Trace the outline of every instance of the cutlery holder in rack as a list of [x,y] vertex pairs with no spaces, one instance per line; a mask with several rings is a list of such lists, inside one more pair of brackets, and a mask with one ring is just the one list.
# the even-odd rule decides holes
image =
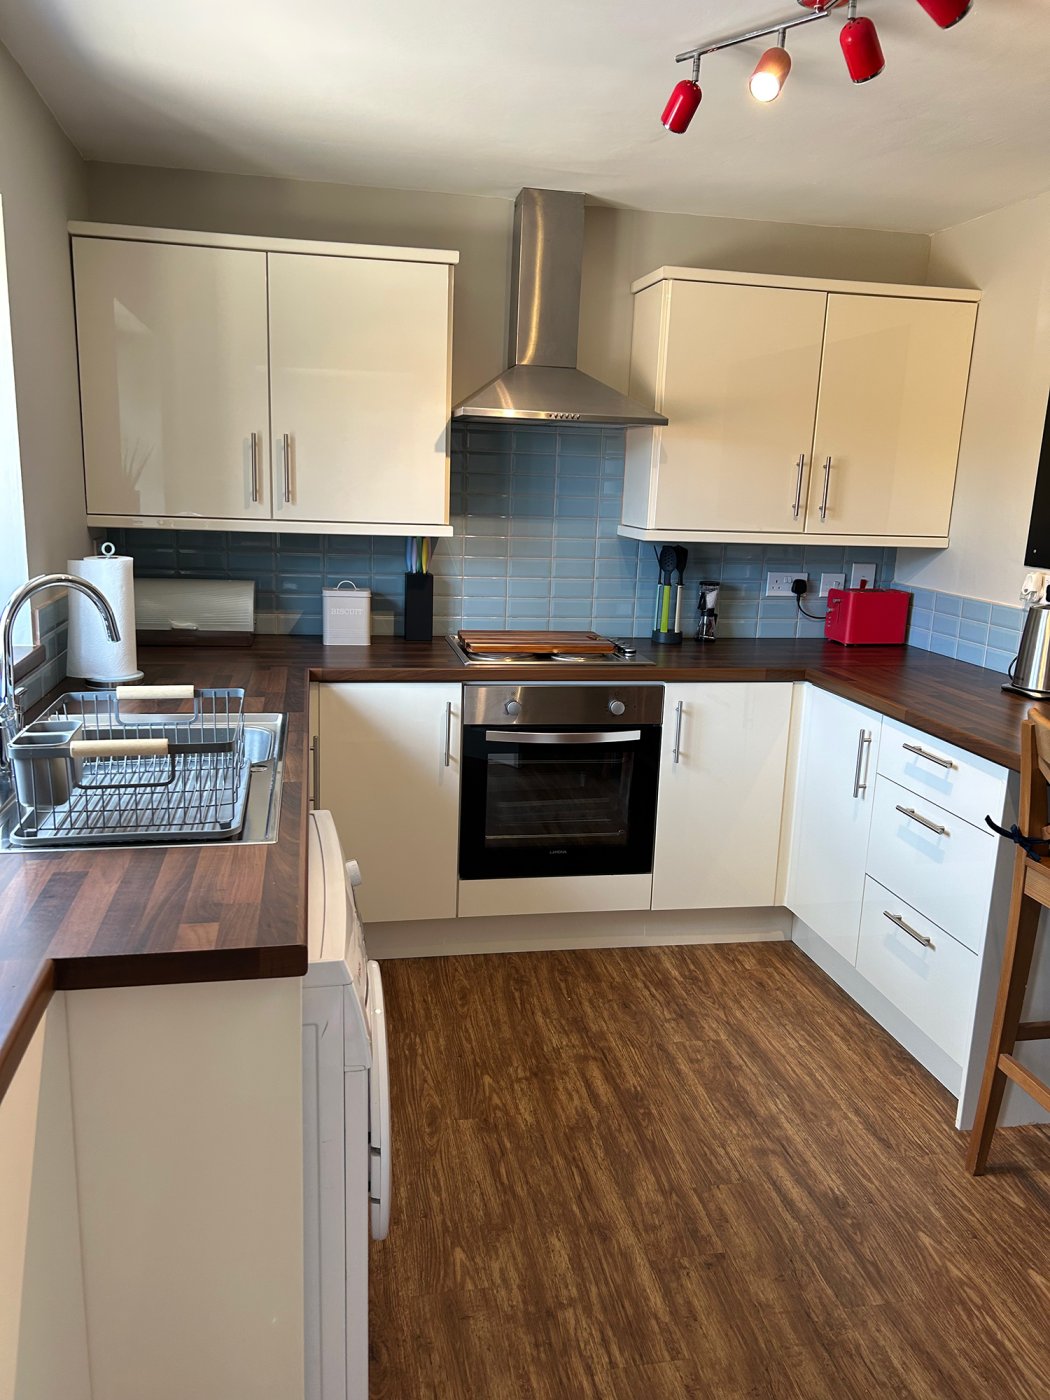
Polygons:
[[[229,689],[196,690],[191,686],[126,686],[111,691],[69,692],[17,735],[10,745],[12,773],[21,819],[12,839],[18,844],[102,843],[136,837],[151,839],[229,836],[241,828],[249,767],[244,750],[244,691]],[[156,705],[179,701],[178,712],[158,712]]]

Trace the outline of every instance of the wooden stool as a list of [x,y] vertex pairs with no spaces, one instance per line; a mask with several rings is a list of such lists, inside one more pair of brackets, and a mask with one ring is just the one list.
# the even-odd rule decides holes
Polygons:
[[[987,1059],[966,1161],[967,1170],[975,1175],[983,1172],[1001,1108],[1007,1080],[1012,1080],[1050,1112],[1050,1086],[1013,1058],[1016,1041],[1050,1039],[1050,1021],[1022,1023],[1021,1018],[1030,973],[1041,910],[1050,907],[1050,855],[1035,861],[1019,845],[1016,854],[1006,944]],[[1018,824],[1022,836],[1042,841],[1050,837],[1047,790],[1050,783],[1050,716],[1033,707],[1023,722],[1021,738],[1021,785]]]

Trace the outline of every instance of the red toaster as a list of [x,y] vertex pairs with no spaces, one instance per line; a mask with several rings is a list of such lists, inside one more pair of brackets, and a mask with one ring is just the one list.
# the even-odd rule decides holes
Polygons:
[[901,589],[830,589],[825,622],[825,638],[847,645],[866,644],[901,644],[905,642],[910,594]]

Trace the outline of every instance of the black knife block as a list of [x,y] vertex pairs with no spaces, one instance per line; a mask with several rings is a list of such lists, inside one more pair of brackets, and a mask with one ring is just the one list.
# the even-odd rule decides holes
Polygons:
[[405,573],[405,584],[404,638],[409,641],[431,641],[433,636],[433,610],[434,578],[433,574],[413,573]]

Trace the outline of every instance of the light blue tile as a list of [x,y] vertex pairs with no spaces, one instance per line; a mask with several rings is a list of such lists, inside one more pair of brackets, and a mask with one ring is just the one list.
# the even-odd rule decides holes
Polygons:
[[991,619],[991,605],[981,600],[966,598],[962,599],[962,614],[963,618],[987,625]]
[[[586,502],[589,510],[597,515],[599,493],[598,481],[579,477],[563,477],[559,474],[556,491],[560,509],[562,503],[570,499]],[[615,496],[615,504],[619,504],[619,497]]]
[[542,558],[523,558],[511,557],[508,567],[510,577],[537,577],[549,579],[551,575],[551,560]]
[[586,539],[565,538],[554,541],[554,557],[559,558],[588,558],[593,562],[597,553],[595,545]]
[[[550,541],[555,531],[556,522],[548,516],[516,514],[509,519],[499,522],[501,532],[509,531],[510,537],[526,537],[543,538]],[[593,534],[593,531],[583,530],[583,534]]]
[[466,536],[464,540],[464,557],[496,559],[506,560],[507,555],[507,537],[479,536]]
[[988,628],[987,621],[968,620],[964,615],[960,623],[959,630],[960,643],[966,643],[979,646],[982,650],[987,644]]
[[757,618],[752,620],[733,618],[725,618],[719,616],[719,634],[724,637],[756,637],[758,624]]
[[595,456],[601,454],[603,446],[603,431],[573,427],[558,428],[558,445],[559,457],[566,455],[575,456],[588,455]]
[[550,618],[549,611],[546,607],[540,608],[536,600],[523,600],[508,600],[507,613],[508,624],[516,628],[536,627],[547,629]]
[[635,583],[631,580],[603,578],[595,582],[595,599],[622,599],[627,598],[634,599],[636,592]]
[[531,453],[553,453],[557,450],[558,433],[556,428],[538,425],[534,427],[522,427],[513,429],[512,443],[514,452]]
[[988,648],[1011,652],[1011,656],[1016,655],[1019,642],[1019,637],[1016,631],[993,626],[988,629]]
[[550,621],[552,628],[564,630],[588,630],[591,626],[591,615],[589,611],[585,613],[575,612],[561,612],[552,610]]
[[1009,630],[1019,631],[1023,620],[1022,608],[1014,608],[1001,605],[994,605],[991,610],[991,622],[992,626]]
[[921,631],[931,631],[934,616],[933,612],[913,605],[910,615],[910,624],[913,629]]
[[934,612],[938,615],[960,617],[962,599],[955,595],[944,593],[934,593]]
[[630,561],[619,560],[614,558],[603,558],[599,557],[595,564],[595,576],[601,579],[614,579],[635,582],[637,578],[636,565]]
[[552,554],[552,536],[511,536],[508,541],[508,552],[510,558],[545,558],[549,560]]
[[921,629],[912,629],[908,635],[908,644],[924,650],[930,650],[931,639],[932,635],[930,631]]
[[986,650],[984,664],[986,668],[1005,674],[1013,663],[1016,653],[1012,651],[1000,651],[990,647]]
[[927,610],[931,612],[934,610],[934,605],[935,595],[932,591],[919,588],[912,589],[913,608]]
[[568,556],[570,557],[559,557],[554,560],[552,573],[555,578],[585,578],[593,582],[595,575],[595,563],[593,558]]
[[622,630],[625,622],[633,617],[634,613],[633,601],[627,600],[611,600],[606,597],[595,601],[595,607],[601,616],[608,619],[615,619],[617,624]]
[[575,480],[579,484],[590,483],[597,491],[597,481],[601,474],[601,455],[585,456],[560,451],[557,458],[557,472],[559,487]]
[[512,472],[512,489],[516,489],[519,481],[539,479],[554,481],[557,460],[554,454],[532,455],[517,453],[513,457]]
[[770,620],[759,618],[757,633],[758,637],[777,638],[795,637],[796,633],[794,621]]
[[957,659],[978,666],[984,666],[986,652],[986,648],[982,645],[966,641],[960,640],[957,647],[956,654]]
[[550,594],[550,582],[545,578],[512,578],[508,580],[507,589],[508,598],[513,599],[536,598],[548,598]]
[[595,538],[595,525],[593,517],[587,518],[577,517],[571,513],[565,514],[560,509],[554,523],[554,530],[555,536],[572,536],[580,538]]
[[931,636],[930,650],[935,653],[947,657],[954,658],[957,648],[957,637],[935,633]]
[[759,605],[760,617],[764,620],[795,620],[799,614],[798,605],[794,599],[775,598],[771,599],[762,598]]
[[507,574],[507,565],[504,559],[465,557],[463,561],[463,571],[464,579],[471,577],[493,577],[497,576],[505,578]]
[[[486,535],[504,537],[508,534],[508,517],[498,517],[472,516],[467,518],[466,525],[459,533],[465,541],[469,529],[469,534],[473,536]],[[550,520],[545,522],[548,535],[550,530]]]
[[759,563],[735,562],[726,562],[722,572],[723,581],[727,582],[747,580],[761,580],[764,574],[763,566]]
[[488,578],[468,577],[463,580],[463,595],[464,601],[484,598],[503,601],[507,595],[507,578]]
[[939,635],[958,639],[960,620],[958,616],[947,616],[935,612],[932,625],[932,630],[935,636]]
[[555,578],[552,585],[552,598],[557,601],[568,599],[591,598],[593,591],[593,581],[589,579],[573,579]]
[[806,638],[820,638],[824,636],[824,622],[802,617],[797,622],[797,635]]

